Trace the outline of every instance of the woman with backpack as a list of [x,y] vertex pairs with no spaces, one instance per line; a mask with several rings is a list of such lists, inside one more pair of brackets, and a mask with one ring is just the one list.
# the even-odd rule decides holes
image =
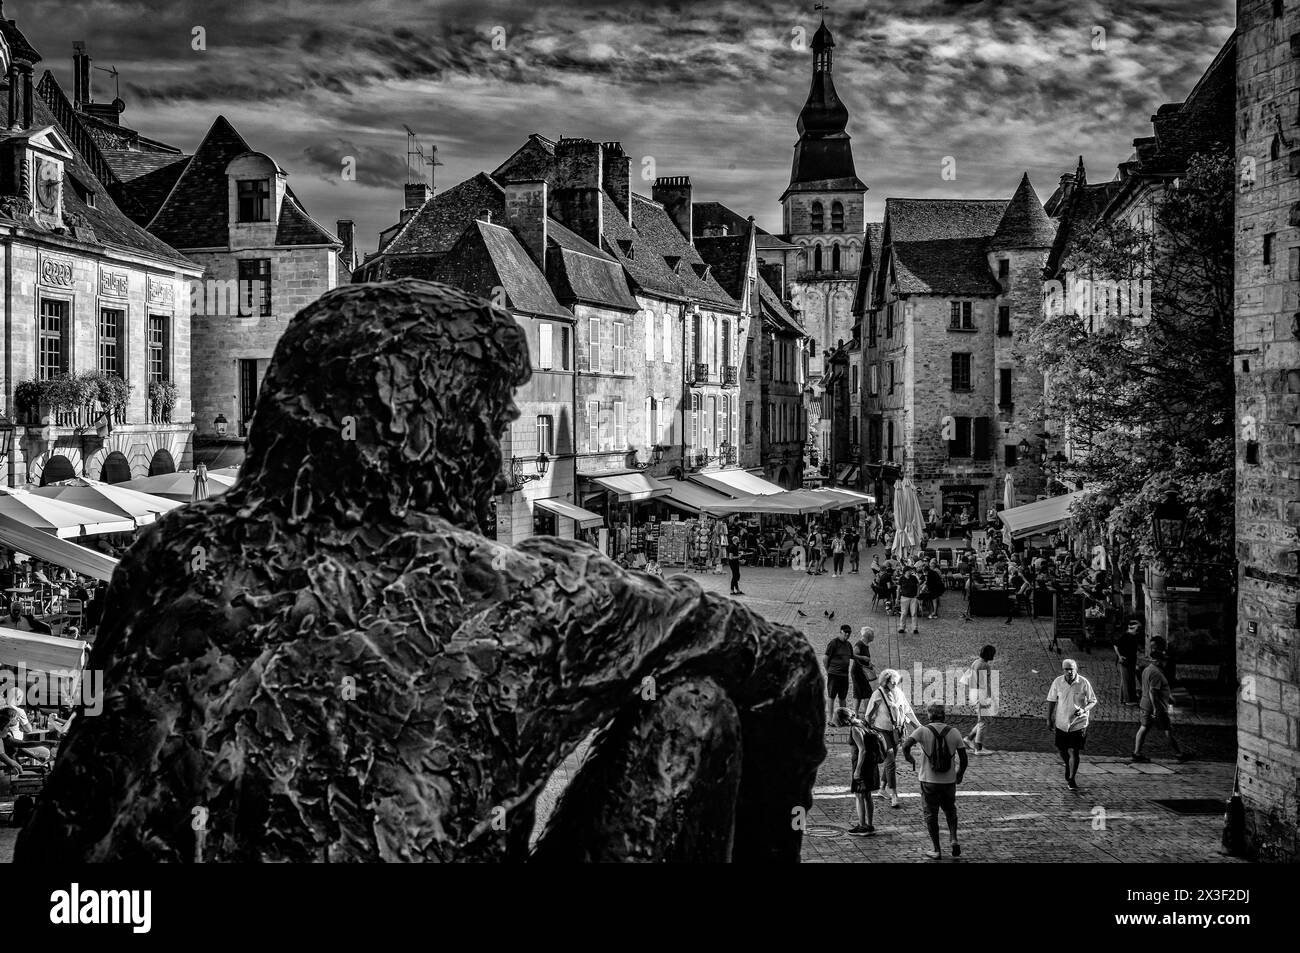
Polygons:
[[858,819],[858,823],[847,832],[854,836],[870,836],[874,834],[872,793],[880,784],[880,762],[885,754],[885,744],[879,734],[848,709],[842,707],[835,710],[835,726],[849,728],[849,740],[852,756],[852,775],[851,792],[855,796]]
[[898,747],[902,738],[920,725],[905,695],[899,687],[900,675],[896,670],[887,669],[880,673],[879,686],[872,695],[863,720],[882,735],[887,749],[887,754],[881,765],[880,791],[887,792],[893,809],[901,807],[897,793],[897,777],[896,762]]

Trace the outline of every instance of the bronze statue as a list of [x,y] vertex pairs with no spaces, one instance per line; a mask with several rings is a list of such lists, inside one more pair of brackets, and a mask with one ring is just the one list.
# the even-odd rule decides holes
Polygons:
[[532,854],[537,860],[798,860],[803,816],[822,757],[823,693],[815,654],[803,636],[700,589],[694,581],[625,571],[584,543],[540,536],[511,549],[479,534],[492,497],[503,488],[499,436],[518,415],[512,391],[529,378],[526,337],[509,313],[447,285],[407,281],[337,288],[296,316],[279,343],[262,388],[241,478],[227,494],[174,511],[144,531],[115,574],[89,665],[105,671],[104,712],[77,718],[16,854],[18,861],[470,861],[527,859],[536,798],[557,767],[595,729],[601,733]]

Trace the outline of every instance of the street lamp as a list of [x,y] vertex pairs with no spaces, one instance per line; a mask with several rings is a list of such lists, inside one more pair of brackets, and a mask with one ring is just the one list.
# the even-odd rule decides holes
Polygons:
[[1019,455],[1022,459],[1029,459],[1032,449],[1031,445],[1028,443],[1027,439],[1022,438],[1017,447]]
[[229,422],[223,413],[219,413],[214,419],[214,429],[217,436],[223,438],[227,435]]
[[1168,551],[1182,549],[1189,520],[1189,508],[1179,497],[1176,491],[1168,490],[1162,502],[1154,507],[1152,514],[1152,525],[1155,542],[1158,549]]

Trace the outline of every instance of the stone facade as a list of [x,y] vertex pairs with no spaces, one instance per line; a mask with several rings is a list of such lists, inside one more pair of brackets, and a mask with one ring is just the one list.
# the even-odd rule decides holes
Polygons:
[[[1239,570],[1237,665],[1241,686],[1237,708],[1240,784],[1247,815],[1247,835],[1250,848],[1263,859],[1295,861],[1299,855],[1297,830],[1300,805],[1300,551],[1300,284],[1300,183],[1294,146],[1274,153],[1279,137],[1297,141],[1295,94],[1300,56],[1300,6],[1255,0],[1240,0],[1238,7],[1237,112],[1237,162],[1242,174],[1236,202],[1236,412],[1238,417],[1236,542]],[[1263,259],[1266,235],[1271,245],[1271,264]]]

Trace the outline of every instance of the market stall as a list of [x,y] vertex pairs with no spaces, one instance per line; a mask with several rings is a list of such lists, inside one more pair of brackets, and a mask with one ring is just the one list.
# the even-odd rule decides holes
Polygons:
[[[125,488],[183,503],[192,502],[195,489],[195,471],[180,471],[173,473],[139,478],[116,485]],[[229,489],[235,483],[235,477],[209,472],[206,479],[207,491],[209,496],[219,495]]]
[[123,486],[85,479],[78,479],[63,483],[34,488],[30,492],[36,495],[101,511],[119,519],[131,519],[137,527],[153,522],[161,515],[184,504],[176,501],[130,489]]
[[1046,534],[1069,522],[1073,505],[1086,494],[1085,490],[1060,496],[1052,497],[1000,511],[998,515],[1013,541]]

